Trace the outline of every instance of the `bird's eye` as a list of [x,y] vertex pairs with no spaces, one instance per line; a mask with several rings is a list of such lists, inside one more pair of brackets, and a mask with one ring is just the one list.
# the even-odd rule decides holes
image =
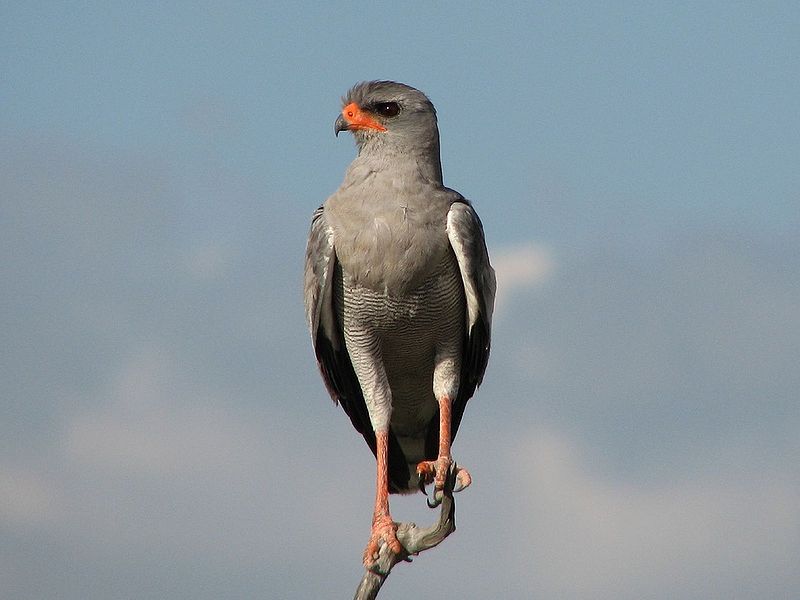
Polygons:
[[384,102],[375,104],[373,108],[374,112],[384,117],[394,117],[398,115],[400,111],[400,107],[398,103],[394,102]]

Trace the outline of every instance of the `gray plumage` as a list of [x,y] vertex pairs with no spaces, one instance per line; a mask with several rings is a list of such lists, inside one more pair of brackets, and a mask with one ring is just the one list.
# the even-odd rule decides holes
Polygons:
[[327,388],[335,402],[339,402],[374,453],[376,446],[375,430],[389,429],[389,484],[392,492],[415,490],[418,483],[416,463],[437,458],[439,434],[439,398],[446,394],[452,401],[452,437],[456,432],[466,404],[483,378],[489,354],[495,278],[486,249],[481,222],[469,202],[458,193],[443,186],[439,153],[439,138],[434,107],[424,94],[404,84],[384,81],[357,84],[343,100],[343,106],[358,105],[373,125],[361,128],[339,116],[335,130],[351,129],[358,145],[358,155],[348,169],[341,187],[313,214],[305,265],[305,307],[317,360]]

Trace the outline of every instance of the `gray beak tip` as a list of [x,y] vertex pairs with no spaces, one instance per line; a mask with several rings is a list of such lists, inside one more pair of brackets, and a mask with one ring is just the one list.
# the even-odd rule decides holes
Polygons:
[[335,136],[338,137],[338,134],[342,131],[347,131],[349,128],[349,126],[342,115],[339,115],[335,122],[334,127]]

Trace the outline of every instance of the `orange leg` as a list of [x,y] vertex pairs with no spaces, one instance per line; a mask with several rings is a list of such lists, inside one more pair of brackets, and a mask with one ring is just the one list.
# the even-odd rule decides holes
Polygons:
[[[453,462],[451,456],[451,413],[452,403],[449,397],[445,396],[439,400],[440,416],[439,441],[438,458],[434,461],[423,461],[418,464],[417,471],[423,485],[434,482],[434,491],[433,500],[428,501],[429,506],[434,507],[441,503],[445,483],[451,466]],[[461,491],[471,483],[471,477],[465,469],[458,468],[456,473],[457,481],[454,491]]]
[[399,554],[403,552],[403,548],[396,536],[397,525],[393,522],[389,510],[388,469],[388,431],[383,431],[376,432],[377,454],[376,498],[370,538],[364,553],[363,562],[367,568],[373,565],[378,556],[382,540],[386,543],[392,552]]

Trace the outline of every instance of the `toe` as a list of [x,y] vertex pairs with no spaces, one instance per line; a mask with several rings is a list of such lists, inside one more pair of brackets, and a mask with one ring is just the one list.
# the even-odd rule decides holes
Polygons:
[[416,471],[421,480],[428,484],[432,482],[436,472],[436,466],[434,461],[423,461],[418,463]]
[[453,492],[459,492],[465,489],[471,484],[472,480],[471,476],[467,470],[462,468],[456,467],[455,470],[456,480],[453,488]]
[[449,456],[442,456],[437,459],[435,469],[434,483],[437,491],[444,490],[446,480],[449,474],[450,468],[453,463]]
[[390,551],[397,555],[403,554],[405,551],[396,534],[397,526],[390,517],[383,517],[376,520],[373,524],[370,538],[363,556],[363,563],[367,568],[371,568],[376,562],[379,557],[382,545],[387,545]]
[[379,556],[379,545],[377,539],[371,538],[368,543],[363,555],[363,564],[368,568],[375,563]]

